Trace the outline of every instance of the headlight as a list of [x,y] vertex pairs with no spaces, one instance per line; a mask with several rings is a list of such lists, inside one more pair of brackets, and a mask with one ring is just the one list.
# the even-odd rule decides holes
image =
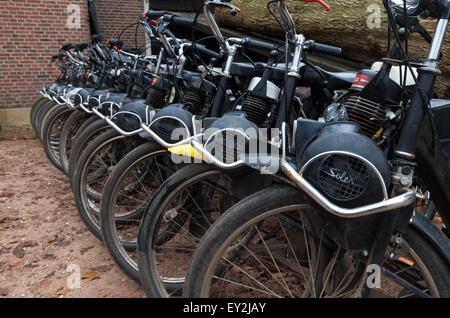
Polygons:
[[393,10],[394,9],[397,13],[402,14],[404,13],[404,2],[406,1],[406,8],[407,14],[411,14],[416,11],[416,10],[419,6],[419,0],[393,0],[389,0],[390,6]]

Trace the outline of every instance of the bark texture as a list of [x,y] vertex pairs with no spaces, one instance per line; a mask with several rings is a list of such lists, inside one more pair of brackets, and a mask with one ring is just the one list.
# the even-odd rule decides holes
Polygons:
[[[327,12],[319,3],[306,3],[299,1],[289,1],[287,4],[296,24],[297,32],[305,35],[307,39],[312,39],[318,42],[343,47],[343,56],[354,61],[362,62],[368,65],[385,56],[387,49],[387,19],[381,0],[324,0],[331,6],[331,11]],[[219,25],[256,32],[273,36],[283,39],[284,35],[281,29],[274,19],[266,9],[267,0],[233,0],[233,4],[240,8],[242,12],[233,18],[226,9],[216,10],[216,17]],[[441,98],[450,98],[450,48],[449,37],[448,33],[442,51],[444,57],[440,64],[441,75],[436,82],[436,91]],[[411,58],[422,58],[426,57],[429,46],[419,35],[412,35],[409,40],[409,52]],[[435,21],[425,20],[421,23],[430,33],[434,33]]]

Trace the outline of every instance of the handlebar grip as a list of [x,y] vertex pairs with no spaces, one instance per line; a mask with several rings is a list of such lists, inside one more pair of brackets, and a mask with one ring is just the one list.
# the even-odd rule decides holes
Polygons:
[[111,39],[108,39],[107,43],[110,47],[114,47],[114,46],[120,49],[123,45],[123,41],[118,39],[113,38],[109,38]]
[[91,41],[94,43],[98,43],[102,41],[102,35],[100,34],[95,34],[91,36]]
[[246,47],[251,47],[257,49],[265,50],[266,51],[270,51],[274,50],[274,45],[269,43],[259,41],[250,39],[251,38],[246,38],[244,42]]
[[170,17],[170,21],[175,24],[181,26],[192,26],[194,21],[194,19],[190,18],[185,18],[173,15],[173,16]]
[[221,54],[211,50],[205,47],[204,45],[196,44],[195,47],[200,51],[208,55],[217,59],[219,59],[221,56]]
[[313,42],[309,48],[310,51],[322,54],[338,56],[341,56],[342,50],[341,48],[324,44]]
[[168,14],[168,11],[164,10],[150,10],[145,13],[145,17],[149,19],[156,19],[164,15]]
[[121,50],[127,53],[138,55],[142,54],[142,49],[140,48],[126,47],[122,47]]
[[74,48],[74,47],[71,43],[68,43],[64,44],[61,48],[62,50],[67,51]]
[[87,47],[88,49],[89,43],[87,42],[81,42],[77,44],[76,43],[75,47],[78,51],[82,51],[86,49]]

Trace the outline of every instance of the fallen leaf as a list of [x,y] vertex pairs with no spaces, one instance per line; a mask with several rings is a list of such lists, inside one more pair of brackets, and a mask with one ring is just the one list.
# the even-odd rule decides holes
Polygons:
[[0,246],[3,248],[8,250],[12,248],[12,245],[4,243],[5,244],[1,244]]
[[24,266],[24,267],[29,268],[35,268],[40,266],[41,265],[29,263]]
[[0,218],[0,224],[3,223],[9,222],[10,220],[11,219],[7,216],[3,216],[5,217]]
[[32,241],[25,241],[21,243],[20,242],[19,247],[33,247],[37,245],[37,243]]
[[56,271],[53,271],[49,273],[43,278],[47,279],[55,275]]
[[90,281],[100,278],[98,272],[94,271],[88,271],[81,274],[81,279],[88,279]]
[[47,287],[51,284],[51,280],[47,279],[45,279],[43,280],[38,283],[39,287]]
[[15,195],[15,193],[10,191],[4,191],[6,192],[2,192],[0,193],[0,197],[10,197]]
[[53,260],[57,258],[54,254],[46,254],[44,255],[43,255],[42,259],[45,259],[43,260],[48,259]]
[[63,288],[59,288],[55,293],[55,296],[64,296],[65,294],[68,290],[66,287],[61,287]]
[[301,284],[301,285],[305,290],[307,288],[307,284],[305,280],[304,282],[302,279]]
[[99,265],[101,266],[96,266],[89,269],[91,270],[101,272],[103,273],[108,271],[111,270],[111,266],[107,265]]
[[60,246],[67,246],[71,244],[71,242],[66,240],[65,239],[64,237],[60,237],[55,240],[54,244]]
[[80,250],[80,254],[83,255],[88,251],[94,247],[92,246],[84,248],[82,248]]
[[16,263],[12,263],[8,264],[10,268],[11,267],[16,267],[24,264],[24,261],[20,261]]

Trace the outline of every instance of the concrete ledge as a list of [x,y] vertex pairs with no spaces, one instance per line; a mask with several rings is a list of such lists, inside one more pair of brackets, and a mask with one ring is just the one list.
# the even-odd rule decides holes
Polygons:
[[0,138],[28,138],[36,136],[30,122],[30,112],[31,108],[9,108],[5,109],[0,109]]

